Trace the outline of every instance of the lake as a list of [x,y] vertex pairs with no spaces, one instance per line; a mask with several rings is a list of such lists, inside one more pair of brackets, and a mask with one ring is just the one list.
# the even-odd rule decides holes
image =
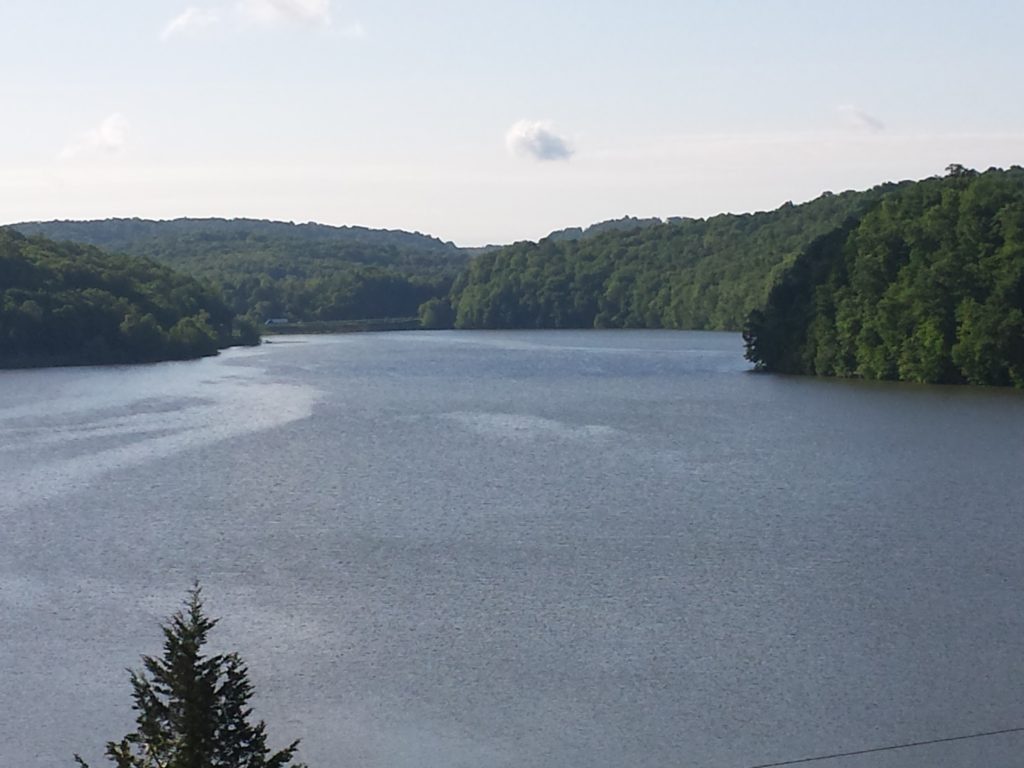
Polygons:
[[[211,650],[237,650],[248,663],[273,747],[301,737],[300,757],[313,768],[626,768],[693,766],[729,768],[1024,725],[1024,394],[1011,391],[832,381],[750,374],[736,334],[633,331],[393,333],[289,338],[199,361],[145,366],[0,372],[0,766],[68,766],[76,750],[98,768],[105,740],[121,737],[134,724],[126,669],[162,648],[158,624],[179,606],[194,578],[202,581],[208,612],[221,618]],[[1019,766],[1024,733],[818,763],[851,767]]]

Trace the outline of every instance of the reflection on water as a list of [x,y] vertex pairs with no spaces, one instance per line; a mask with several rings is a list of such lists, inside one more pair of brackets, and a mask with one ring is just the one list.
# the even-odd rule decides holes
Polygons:
[[308,385],[270,381],[258,368],[229,365],[231,360],[247,359],[239,350],[228,358],[139,368],[87,368],[0,373],[0,392],[6,405],[0,408],[0,453],[6,478],[0,490],[0,508],[11,509],[81,489],[107,472],[157,460],[213,442],[273,428],[310,416],[318,393]]

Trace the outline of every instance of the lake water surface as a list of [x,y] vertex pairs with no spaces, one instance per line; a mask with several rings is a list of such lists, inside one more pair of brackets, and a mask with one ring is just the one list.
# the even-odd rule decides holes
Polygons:
[[[68,767],[76,750],[98,767],[104,742],[132,728],[127,668],[161,649],[158,623],[177,608],[194,578],[203,582],[209,612],[223,618],[213,636],[214,650],[237,650],[248,662],[273,746],[302,737],[301,757],[313,768],[629,768],[684,766],[734,767],[1024,725],[1024,395],[1008,391],[843,382],[751,375],[734,333],[568,332],[402,333],[293,338],[196,362],[130,367],[0,372],[0,767]],[[1020,766],[1024,736],[1017,734],[818,764],[854,767]]]

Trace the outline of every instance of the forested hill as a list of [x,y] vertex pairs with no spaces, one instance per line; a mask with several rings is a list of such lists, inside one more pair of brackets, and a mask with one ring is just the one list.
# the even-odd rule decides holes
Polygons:
[[419,305],[431,298],[447,295],[455,275],[465,266],[469,255],[450,243],[418,233],[244,219],[182,219],[162,221],[135,219],[35,222],[11,225],[23,233],[37,233],[56,239],[88,243],[110,250],[150,258],[218,285],[231,309],[257,323],[273,317],[285,317],[295,321],[326,321],[415,316]]
[[746,332],[749,358],[760,368],[786,372],[916,381],[1024,386],[1024,168],[978,172],[951,165],[948,176],[921,181],[889,195],[857,223],[832,233],[810,246],[769,295],[766,306],[751,315]]
[[26,237],[10,229],[0,227],[0,367],[138,362],[192,358],[215,354],[219,348],[235,343],[258,343],[256,334],[232,334],[233,314],[216,293],[194,280],[148,260],[107,254],[94,247],[55,242],[39,237]]
[[182,247],[187,245],[193,250],[226,252],[251,251],[288,242],[305,244],[316,249],[326,246],[344,246],[351,260],[382,265],[409,255],[433,255],[437,257],[458,257],[460,249],[452,243],[416,232],[376,229],[354,226],[333,226],[316,223],[296,223],[256,219],[184,218],[169,220],[153,220],[134,218],[114,218],[105,220],[28,222],[11,225],[25,234],[40,234],[55,240],[65,240],[91,244],[110,250],[127,252],[167,261],[192,256]]
[[[477,256],[454,285],[451,298],[456,326],[464,328],[599,327],[654,327],[698,329],[740,329],[748,312],[763,304],[773,284],[814,239],[831,231],[850,219],[860,217],[897,185],[888,184],[865,192],[829,193],[803,205],[786,204],[775,211],[740,215],[725,214],[706,219],[676,219],[663,223],[646,220],[611,221],[605,231],[561,231],[537,243],[523,242]],[[633,229],[621,228],[635,221]]]

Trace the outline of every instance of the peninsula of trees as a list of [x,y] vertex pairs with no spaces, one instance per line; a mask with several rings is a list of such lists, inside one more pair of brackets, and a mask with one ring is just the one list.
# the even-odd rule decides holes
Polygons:
[[107,254],[94,247],[55,242],[39,237],[27,237],[9,229],[0,228],[0,367],[142,362],[192,358],[216,354],[219,348],[240,343],[258,343],[258,335],[251,330],[233,324],[234,315],[214,289],[146,259]]
[[749,359],[762,369],[795,373],[939,383],[968,383],[1024,387],[1024,168],[978,172],[951,165],[947,177],[924,180],[888,194],[863,216],[813,241],[772,289],[764,307],[751,312],[745,331]]

